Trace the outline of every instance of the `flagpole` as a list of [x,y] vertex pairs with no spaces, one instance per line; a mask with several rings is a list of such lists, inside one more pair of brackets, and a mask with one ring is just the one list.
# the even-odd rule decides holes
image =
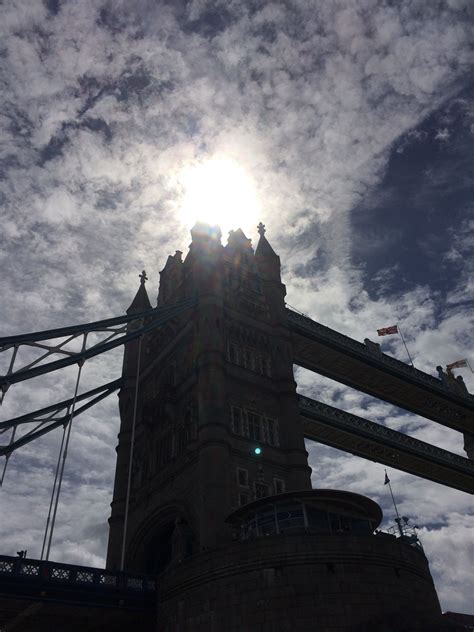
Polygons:
[[408,356],[412,367],[414,368],[413,360],[412,359],[408,350],[405,340],[403,336],[402,331],[398,322],[397,323],[397,327],[406,350]]
[[397,517],[395,521],[396,521],[399,529],[400,535],[404,536],[403,531],[401,525],[401,521],[396,503],[394,497],[392,489],[390,480],[385,469],[385,474],[386,480],[388,484],[391,496],[393,502]]

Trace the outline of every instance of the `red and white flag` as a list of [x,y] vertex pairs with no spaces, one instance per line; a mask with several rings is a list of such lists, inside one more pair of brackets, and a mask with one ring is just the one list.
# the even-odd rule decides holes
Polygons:
[[462,359],[460,360],[459,360],[447,365],[446,368],[449,370],[451,370],[455,368],[465,367],[469,366],[468,365],[467,359]]
[[377,328],[377,332],[379,336],[382,336],[399,333],[398,330],[398,325],[394,325],[389,327],[378,329]]

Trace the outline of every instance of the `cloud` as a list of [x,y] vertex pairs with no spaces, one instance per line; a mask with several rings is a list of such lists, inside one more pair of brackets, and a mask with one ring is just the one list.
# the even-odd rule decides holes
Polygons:
[[[89,321],[122,313],[136,291],[138,272],[146,266],[153,288],[169,253],[189,245],[189,229],[178,216],[183,192],[178,179],[182,168],[225,154],[255,179],[256,193],[263,204],[262,220],[283,263],[289,301],[321,322],[361,340],[375,335],[375,329],[400,320],[416,365],[425,370],[470,354],[468,222],[456,222],[448,234],[427,233],[418,266],[438,260],[458,268],[448,293],[434,279],[428,283],[411,282],[407,292],[396,285],[397,263],[381,264],[373,274],[381,292],[371,295],[363,265],[354,263],[353,215],[362,200],[380,201],[380,223],[389,194],[376,189],[390,173],[392,152],[403,146],[400,160],[438,135],[437,145],[454,148],[457,128],[468,138],[473,113],[471,98],[458,96],[467,88],[472,57],[471,3],[452,0],[439,7],[426,3],[375,1],[293,2],[159,2],[33,1],[27,4],[11,0],[4,4],[0,32],[3,88],[0,121],[0,177],[3,334],[9,334]],[[75,423],[53,553],[59,559],[94,564],[102,562],[113,476],[118,415],[115,400],[110,398]],[[25,548],[38,555],[59,439],[56,434],[20,451],[11,459],[5,490],[5,552]],[[460,451],[460,436],[331,383],[298,371],[299,386],[343,408]],[[420,504],[432,556],[441,556],[458,533],[446,512],[467,516],[470,510],[462,495],[430,483],[412,481],[401,501],[408,513]],[[398,237],[411,231],[419,207],[429,206],[440,190],[467,190],[471,185],[465,160],[431,163],[427,175],[434,185],[394,230],[382,231],[372,211],[373,228],[361,242],[359,251],[376,254],[395,247]],[[311,445],[311,458],[322,484],[347,486],[378,497],[379,467]],[[76,375],[73,369],[11,388],[1,414],[7,418],[70,396]],[[84,373],[83,389],[114,379],[120,371],[119,352],[87,363]],[[444,600],[459,609],[469,609],[469,592],[461,587],[454,602],[448,596],[455,579],[451,564],[443,574],[436,565],[437,581]],[[406,354],[398,337],[384,341],[384,349],[402,360]],[[436,130],[425,138],[421,125],[432,113],[439,113]],[[467,563],[461,555],[452,560],[463,573]],[[254,224],[242,227],[255,238]],[[465,209],[465,200],[449,203]]]

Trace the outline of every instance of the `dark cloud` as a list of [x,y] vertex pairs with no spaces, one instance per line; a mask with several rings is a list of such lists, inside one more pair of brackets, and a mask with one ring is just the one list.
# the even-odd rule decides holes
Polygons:
[[54,16],[55,16],[59,13],[61,6],[61,1],[59,0],[43,0],[45,6],[50,13]]

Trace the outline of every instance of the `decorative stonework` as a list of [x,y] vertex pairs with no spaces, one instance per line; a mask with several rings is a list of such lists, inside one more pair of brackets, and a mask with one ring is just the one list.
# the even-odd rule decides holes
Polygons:
[[353,434],[359,430],[366,436],[377,441],[383,440],[385,444],[389,440],[395,447],[408,448],[415,454],[435,460],[440,463],[456,467],[465,472],[474,476],[474,463],[468,459],[419,440],[379,424],[374,423],[341,410],[300,395],[299,400],[299,407],[302,415],[313,415],[325,421],[330,425],[334,424],[337,428],[345,429]]

